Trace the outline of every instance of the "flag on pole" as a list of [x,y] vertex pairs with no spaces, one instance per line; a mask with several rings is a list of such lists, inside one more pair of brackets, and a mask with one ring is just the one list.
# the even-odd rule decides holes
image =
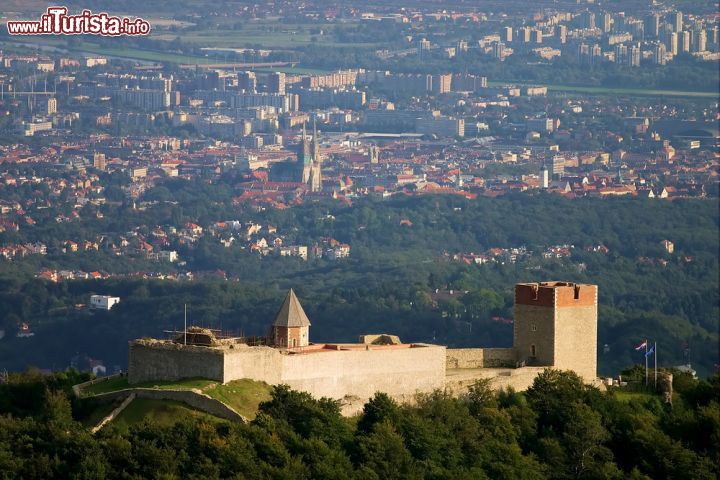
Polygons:
[[647,357],[651,356],[654,352],[655,351],[655,347],[653,346],[651,346],[645,354],[646,358]]
[[635,350],[638,351],[646,347],[647,345],[647,341],[643,341],[642,343],[635,347]]

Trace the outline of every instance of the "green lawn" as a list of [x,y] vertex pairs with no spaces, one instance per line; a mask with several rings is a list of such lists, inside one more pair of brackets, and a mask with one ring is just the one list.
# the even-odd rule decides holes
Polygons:
[[[107,56],[162,63],[163,62],[183,64],[206,64],[217,63],[217,59],[212,58],[177,54],[124,47],[116,48],[104,47],[92,42],[82,42],[73,46],[68,46],[65,41],[54,38],[36,37],[24,36],[17,40],[22,43],[29,44],[47,45],[73,51],[84,53],[89,53]],[[12,45],[13,41],[7,41],[6,44]]]
[[76,47],[72,47],[71,49],[79,51],[123,58],[157,62],[164,62],[184,64],[206,64],[213,63],[215,60],[209,58],[145,50],[133,48],[110,48],[87,42],[82,42]]
[[[258,45],[264,48],[287,48],[302,47],[313,44],[331,47],[346,46],[352,46],[358,48],[379,48],[383,43],[357,43],[349,44],[336,42],[333,38],[327,35],[314,35],[304,31],[290,31],[266,32],[260,31],[250,32],[243,30],[213,30],[211,31],[187,32],[180,35],[184,42],[193,43],[202,47],[245,47]],[[154,39],[170,41],[179,36],[175,33],[163,33],[153,36]]]
[[718,98],[717,92],[698,92],[674,90],[650,89],[635,88],[615,87],[587,86],[551,85],[547,85],[540,83],[507,82],[497,81],[491,81],[487,83],[493,87],[498,87],[511,84],[524,86],[525,85],[539,85],[548,87],[548,91],[567,92],[573,92],[593,94],[635,95],[646,96],[680,96],[687,97]]
[[254,419],[259,404],[264,401],[269,400],[271,387],[267,383],[245,379],[230,382],[226,384],[218,384],[203,391],[213,398],[219,400],[233,408],[244,417],[250,419]]
[[170,389],[203,389],[218,382],[212,380],[195,378],[196,379],[186,379],[173,382],[146,382],[130,385],[128,384],[127,377],[118,377],[92,385],[83,390],[83,394],[88,395],[94,395],[130,388],[147,388]]
[[612,394],[617,400],[626,403],[635,400],[644,401],[657,396],[653,394],[648,392],[637,392],[618,389],[613,389]]
[[129,385],[126,377],[117,377],[106,381],[95,384],[83,390],[83,397],[90,397],[99,394],[130,388],[184,389],[197,389],[213,398],[221,401],[234,409],[246,418],[254,419],[259,403],[270,399],[270,392],[271,388],[268,384],[247,379],[237,380],[224,385],[212,380],[198,378],[181,380],[174,382],[145,382],[137,384]]
[[201,47],[243,47],[259,45],[265,48],[290,48],[301,47],[314,44],[330,47],[345,46],[372,48],[380,48],[384,43],[354,43],[350,44],[337,42],[331,33],[333,29],[356,27],[360,23],[354,22],[339,24],[290,24],[273,21],[244,22],[241,29],[235,29],[231,23],[222,24],[218,28],[198,30],[189,29],[181,32],[175,32],[159,31],[151,35],[152,39],[171,41],[178,37],[184,42],[193,43]]
[[126,430],[132,425],[148,421],[165,426],[170,426],[181,421],[186,421],[188,418],[199,419],[217,423],[226,421],[190,407],[182,403],[173,401],[136,398],[111,422],[114,427],[122,431]]

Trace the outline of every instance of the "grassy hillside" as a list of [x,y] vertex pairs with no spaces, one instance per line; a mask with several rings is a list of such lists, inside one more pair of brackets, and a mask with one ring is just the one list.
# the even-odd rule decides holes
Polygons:
[[[129,385],[126,377],[118,377],[83,388],[82,396],[89,399],[96,395],[131,388],[179,389],[198,390],[207,395],[226,404],[248,419],[254,419],[260,403],[269,400],[271,388],[268,384],[247,379],[238,380],[223,384],[207,379],[186,379],[174,382],[147,382]],[[173,419],[172,412],[178,409],[172,406],[178,402],[156,400],[141,399],[137,398],[112,422],[124,429],[127,424],[141,422],[146,419],[160,422],[169,422]],[[92,408],[82,421],[88,427],[96,424],[116,406],[115,404],[101,404]],[[196,411],[183,404],[178,404],[186,409]],[[181,419],[185,416],[179,415],[176,419]]]
[[111,424],[121,431],[127,431],[131,426],[147,422],[151,422],[160,426],[171,426],[179,422],[183,422],[190,419],[197,420],[202,420],[214,423],[225,421],[179,402],[166,400],[159,400],[140,398],[136,398],[125,408]]

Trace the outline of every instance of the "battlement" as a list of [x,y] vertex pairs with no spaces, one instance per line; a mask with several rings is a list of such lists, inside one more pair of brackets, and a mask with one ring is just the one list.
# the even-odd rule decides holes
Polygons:
[[554,308],[588,306],[597,306],[597,286],[588,284],[580,284],[569,282],[540,282],[538,283],[528,283],[516,284],[515,289],[515,305],[523,305],[547,307]]

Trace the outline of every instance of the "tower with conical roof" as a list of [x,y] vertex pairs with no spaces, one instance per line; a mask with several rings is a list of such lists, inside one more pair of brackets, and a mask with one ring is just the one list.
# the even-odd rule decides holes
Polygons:
[[283,303],[278,312],[272,325],[271,339],[273,346],[284,348],[295,348],[309,346],[309,327],[311,324],[296,295],[291,288],[287,294]]

